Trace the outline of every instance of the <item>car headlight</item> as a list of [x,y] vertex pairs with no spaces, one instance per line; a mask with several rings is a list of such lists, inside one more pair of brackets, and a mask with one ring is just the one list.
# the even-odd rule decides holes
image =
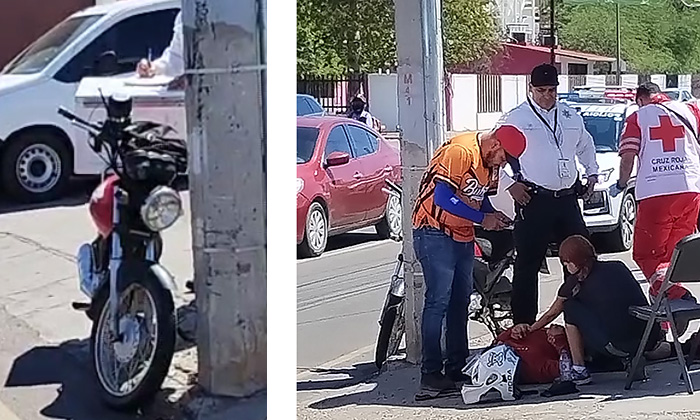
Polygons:
[[614,168],[609,168],[607,169],[602,171],[598,174],[599,180],[598,178],[598,183],[604,183],[609,181],[611,176],[614,171]]
[[302,191],[304,186],[304,182],[303,179],[299,178],[297,178],[296,181],[296,186],[297,194],[298,194]]
[[174,189],[164,186],[159,186],[152,190],[142,206],[140,212],[143,222],[147,228],[155,232],[166,229],[173,225],[183,213],[182,208],[182,202],[180,196]]

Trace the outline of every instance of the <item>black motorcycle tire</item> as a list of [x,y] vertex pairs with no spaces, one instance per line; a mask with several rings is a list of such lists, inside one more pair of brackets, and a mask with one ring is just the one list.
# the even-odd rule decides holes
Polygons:
[[174,355],[176,339],[176,319],[173,298],[170,292],[164,288],[156,277],[149,273],[139,280],[140,284],[149,292],[154,300],[158,329],[155,352],[150,368],[141,382],[131,393],[124,396],[116,396],[104,389],[98,377],[96,351],[97,345],[96,338],[100,321],[105,316],[103,312],[108,311],[109,288],[104,286],[94,301],[96,318],[92,326],[90,341],[90,348],[91,364],[98,390],[99,397],[110,408],[121,411],[131,411],[145,405],[151,401],[160,390],[169,370]]
[[389,295],[380,320],[380,328],[375,351],[375,366],[380,369],[388,357],[397,353],[405,329],[404,310],[404,298],[389,294]]

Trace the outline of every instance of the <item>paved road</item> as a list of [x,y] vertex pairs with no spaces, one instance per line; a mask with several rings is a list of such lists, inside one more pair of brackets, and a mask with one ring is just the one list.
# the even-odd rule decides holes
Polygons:
[[[362,350],[370,356],[370,350],[375,341],[378,331],[378,321],[396,256],[400,250],[400,244],[390,241],[378,241],[372,227],[361,231],[332,238],[331,250],[318,258],[297,261],[297,344],[297,360],[299,373],[313,367],[333,365],[335,360]],[[549,264],[552,275],[541,276],[541,288],[540,309],[546,309],[554,297],[561,278],[560,266],[557,259],[549,258]],[[602,258],[614,258],[623,260],[641,276],[631,259],[631,252],[616,254],[607,254]],[[472,338],[486,335],[487,331],[483,325],[470,322],[470,334]]]
[[[83,299],[77,285],[74,254],[80,244],[94,238],[94,228],[87,215],[84,196],[79,196],[41,208],[34,208],[0,205],[0,326],[0,420],[14,420],[13,415],[22,420],[57,419],[86,420],[123,420],[136,418],[133,414],[121,415],[111,412],[100,405],[93,390],[94,382],[88,372],[89,358],[86,342],[91,327],[86,317],[70,308],[71,301]],[[165,245],[163,261],[181,284],[192,277],[188,215],[164,235]],[[157,410],[159,414],[147,414],[140,419],[171,419],[161,413],[173,410],[163,398]]]

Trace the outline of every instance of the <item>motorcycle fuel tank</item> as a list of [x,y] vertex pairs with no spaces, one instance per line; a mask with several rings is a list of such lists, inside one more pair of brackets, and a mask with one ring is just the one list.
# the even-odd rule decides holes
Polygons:
[[92,219],[98,231],[99,235],[105,238],[111,234],[113,226],[114,192],[116,185],[119,180],[119,176],[113,175],[105,179],[94,191],[90,199],[89,206],[89,211]]

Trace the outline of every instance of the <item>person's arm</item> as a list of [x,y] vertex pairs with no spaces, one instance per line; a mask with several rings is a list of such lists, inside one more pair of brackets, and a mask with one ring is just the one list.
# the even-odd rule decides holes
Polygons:
[[564,306],[565,298],[558,296],[547,311],[530,327],[530,331],[534,331],[542,328],[547,326],[563,312]]
[[176,77],[184,74],[184,48],[183,35],[182,12],[178,12],[173,25],[173,37],[170,44],[163,53],[161,57],[156,60],[152,63],[155,74]]
[[590,178],[597,175],[599,171],[599,166],[596,159],[596,152],[594,139],[585,127],[582,117],[577,114],[577,116],[580,120],[581,128],[581,132],[576,145],[576,155],[586,171],[586,176]]
[[465,203],[454,193],[454,189],[444,181],[436,181],[434,196],[434,202],[437,206],[454,215],[471,221],[475,223],[482,223],[486,213],[473,208],[469,206]]
[[619,149],[619,154],[621,159],[620,164],[620,172],[619,179],[616,186],[623,191],[626,187],[632,174],[635,158],[639,154],[641,141],[641,130],[638,121],[638,114],[635,112],[627,118],[621,137]]

